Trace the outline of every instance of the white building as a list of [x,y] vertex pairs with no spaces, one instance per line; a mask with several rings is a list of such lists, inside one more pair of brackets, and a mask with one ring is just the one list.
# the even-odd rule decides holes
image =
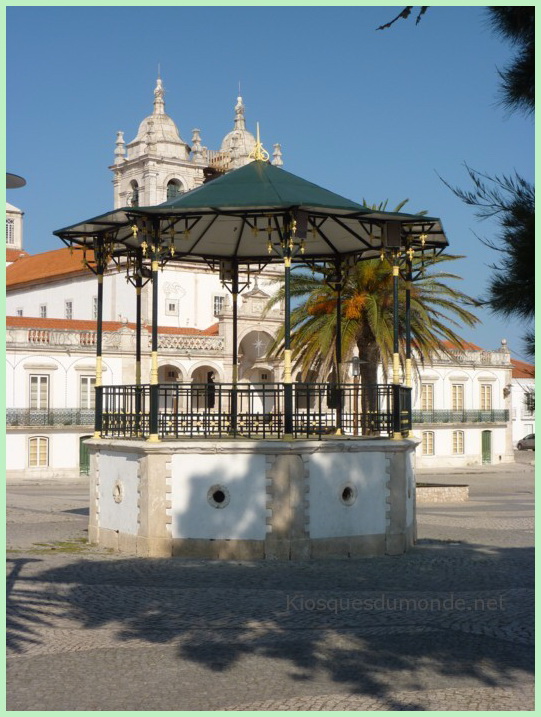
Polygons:
[[500,463],[513,461],[513,446],[509,417],[511,409],[511,383],[512,365],[506,341],[502,340],[501,348],[494,351],[486,351],[470,342],[463,350],[448,346],[450,355],[442,354],[433,357],[426,363],[414,385],[413,394],[413,433],[421,441],[417,451],[417,467],[428,468],[435,465],[452,467],[457,466]]
[[6,202],[6,265],[8,266],[27,254],[23,249],[23,211]]
[[[8,268],[7,273],[7,478],[35,479],[55,477],[73,478],[88,469],[84,439],[93,433],[97,299],[96,278],[83,263],[82,252],[62,248],[29,257],[23,250],[23,212],[8,204],[6,231]],[[437,356],[423,370],[413,389],[414,434],[420,441],[417,453],[418,467],[506,462],[513,460],[513,442],[524,435],[529,422],[518,423],[520,411],[518,385],[510,391],[512,366],[507,346],[488,352],[470,344],[467,349]],[[242,97],[237,100],[233,130],[226,134],[219,150],[212,151],[201,145],[200,130],[193,130],[191,147],[183,140],[173,120],[165,112],[163,88],[159,79],[154,94],[154,112],[142,121],[135,139],[125,145],[122,132],[118,132],[113,169],[114,206],[157,204],[200,185],[207,178],[250,162],[255,137],[246,129]],[[209,375],[226,384],[232,381],[233,324],[228,292],[217,275],[202,267],[181,264],[164,268],[159,284],[159,382],[205,383]],[[270,382],[283,380],[278,362],[265,360],[266,347],[283,320],[281,306],[263,316],[264,307],[272,289],[269,283],[280,277],[280,267],[272,267],[242,293],[239,305],[238,344],[241,382]],[[116,269],[110,269],[104,279],[104,385],[134,384],[135,308],[134,289]],[[150,375],[150,346],[151,291],[149,283],[142,289],[142,377]],[[280,145],[274,145],[273,164],[282,165]],[[513,410],[512,430],[507,412]]]

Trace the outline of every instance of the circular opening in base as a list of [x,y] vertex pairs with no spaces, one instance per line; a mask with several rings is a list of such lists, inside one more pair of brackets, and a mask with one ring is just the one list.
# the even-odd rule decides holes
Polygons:
[[213,493],[212,498],[213,498],[215,502],[220,504],[224,502],[226,497],[224,492],[221,490],[217,490]]
[[210,505],[215,508],[225,508],[229,504],[230,500],[230,495],[228,490],[225,486],[221,485],[214,485],[208,490],[207,495],[207,500]]
[[352,484],[347,484],[341,488],[340,495],[340,499],[342,503],[348,506],[353,504],[357,497],[357,489]]

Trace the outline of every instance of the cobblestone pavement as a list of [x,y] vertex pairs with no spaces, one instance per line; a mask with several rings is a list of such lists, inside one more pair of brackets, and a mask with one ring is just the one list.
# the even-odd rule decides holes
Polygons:
[[[469,503],[425,505],[418,509],[419,543],[411,553],[397,557],[299,562],[227,562],[172,559],[143,559],[112,554],[83,544],[87,510],[86,487],[80,484],[8,485],[8,612],[7,709],[12,710],[294,710],[375,711],[438,710],[532,710],[533,702],[533,467],[527,463],[451,476],[470,485]],[[451,482],[447,473],[430,475],[430,481]]]

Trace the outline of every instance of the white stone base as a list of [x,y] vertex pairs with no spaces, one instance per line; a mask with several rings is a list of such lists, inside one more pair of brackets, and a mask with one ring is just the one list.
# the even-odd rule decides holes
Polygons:
[[415,478],[412,464],[416,441],[408,440],[330,438],[319,441],[297,441],[197,440],[154,443],[105,439],[88,441],[91,457],[91,490],[89,540],[122,552],[151,556],[174,556],[226,559],[300,559],[391,554],[404,553],[415,541]]

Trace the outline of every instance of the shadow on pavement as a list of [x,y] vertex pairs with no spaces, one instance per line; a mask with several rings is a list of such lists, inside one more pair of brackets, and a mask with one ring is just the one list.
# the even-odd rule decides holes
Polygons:
[[[23,651],[25,643],[37,641],[36,628],[47,623],[52,612],[70,620],[74,628],[92,630],[109,626],[118,642],[141,641],[148,644],[174,645],[179,659],[200,664],[212,672],[228,672],[239,660],[257,656],[285,662],[294,681],[311,681],[323,675],[347,686],[352,693],[384,696],[393,691],[394,678],[407,681],[409,691],[421,687],[421,673],[455,678],[457,686],[466,680],[479,686],[514,686],[518,672],[533,673],[533,650],[530,638],[533,628],[533,603],[528,602],[533,585],[533,548],[452,547],[434,542],[405,556],[340,561],[235,563],[173,559],[110,558],[105,560],[77,560],[65,566],[37,571],[33,565],[25,576],[28,559],[11,559],[11,590],[8,595],[8,646],[15,651]],[[413,704],[395,704],[393,709],[423,709]]]
[[84,508],[80,508],[70,509],[62,511],[63,513],[72,514],[78,515],[89,516],[89,508],[87,507],[82,507]]

